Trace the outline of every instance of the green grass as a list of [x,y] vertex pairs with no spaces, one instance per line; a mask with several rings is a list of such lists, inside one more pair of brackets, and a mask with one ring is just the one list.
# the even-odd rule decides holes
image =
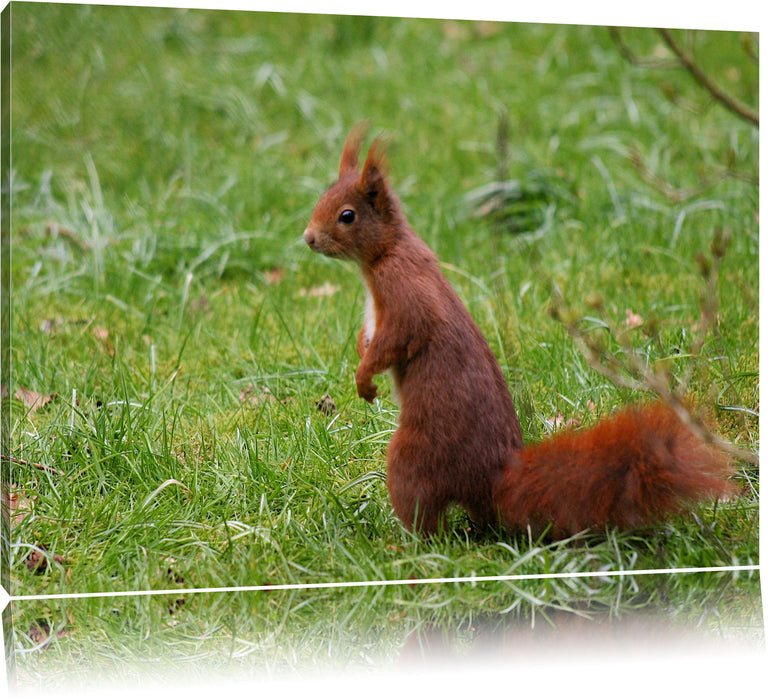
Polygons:
[[[557,292],[588,324],[626,326],[626,309],[643,316],[651,331],[628,330],[629,343],[653,364],[671,358],[674,377],[688,376],[688,397],[709,409],[723,436],[743,448],[758,449],[758,188],[745,177],[730,177],[687,201],[673,202],[643,180],[628,157],[636,148],[648,169],[678,187],[689,187],[729,166],[738,175],[758,175],[758,131],[716,105],[684,73],[639,69],[623,61],[603,28],[46,5],[13,3],[12,370],[10,388],[12,484],[30,513],[13,527],[10,563],[13,595],[750,565],[758,563],[758,471],[740,464],[741,497],[668,522],[654,531],[584,535],[562,543],[470,531],[463,515],[446,534],[424,542],[402,528],[392,512],[384,484],[384,451],[398,414],[389,397],[370,407],[357,398],[353,381],[362,296],[356,269],[309,253],[300,236],[318,196],[336,176],[339,152],[350,125],[364,116],[391,135],[392,178],[414,228],[432,246],[505,370],[527,438],[540,440],[557,414],[585,423],[643,395],[614,386],[588,367],[563,327],[548,313]],[[166,596],[13,603],[20,682],[33,685],[90,678],[94,669],[122,678],[148,673],[161,654],[175,671],[276,673],[331,664],[353,669],[393,662],[420,630],[439,630],[454,649],[467,648],[482,629],[499,633],[570,610],[616,621],[644,611],[727,638],[741,627],[761,638],[759,574],[745,573],[645,576],[240,594],[189,594],[180,606]],[[706,66],[742,99],[757,104],[758,74],[734,33],[697,32],[694,47]],[[715,229],[730,230],[732,242],[720,266],[718,323],[693,357],[706,284],[695,257],[709,256]],[[506,176],[528,185],[528,195],[500,222],[472,216],[468,193]],[[29,571],[26,558],[34,545],[60,557],[43,573]],[[642,54],[653,52],[660,39],[647,29],[625,33]],[[30,630],[43,622],[61,637],[36,651]],[[34,411],[13,395],[19,387],[54,398]],[[325,415],[315,405],[327,393],[337,410]],[[496,137],[504,113],[512,125],[506,142]]]

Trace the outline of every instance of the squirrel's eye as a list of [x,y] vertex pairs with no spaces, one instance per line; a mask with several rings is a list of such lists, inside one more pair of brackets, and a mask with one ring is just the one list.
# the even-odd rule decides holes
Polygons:
[[350,209],[345,209],[340,213],[338,221],[345,224],[350,224],[355,221],[356,215],[354,211]]

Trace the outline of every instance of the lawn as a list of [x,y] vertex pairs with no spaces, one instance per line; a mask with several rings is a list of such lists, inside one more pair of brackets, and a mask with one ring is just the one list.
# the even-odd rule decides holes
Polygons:
[[[12,117],[10,366],[3,369],[4,485],[11,488],[10,592],[17,597],[182,589],[180,594],[15,600],[10,606],[18,683],[23,688],[183,673],[189,678],[217,674],[274,677],[313,668],[382,669],[421,649],[462,658],[483,644],[510,644],[555,631],[653,629],[758,646],[763,639],[759,573],[758,467],[738,459],[739,497],[705,505],[650,530],[579,535],[567,541],[473,531],[463,514],[454,515],[450,531],[425,541],[401,528],[385,492],[384,450],[398,416],[387,378],[379,378],[382,398],[372,406],[358,399],[354,383],[363,292],[356,268],[311,253],[300,238],[317,198],[335,178],[344,135],[362,117],[391,138],[392,181],[412,225],[439,255],[444,271],[487,337],[507,377],[526,437],[533,442],[561,425],[585,425],[629,402],[651,397],[639,382],[625,387],[594,370],[569,332],[569,323],[603,346],[611,360],[644,362],[712,420],[718,433],[744,453],[759,450],[759,128],[716,102],[686,71],[664,65],[672,56],[657,32],[590,27],[12,3]],[[735,32],[676,32],[707,72],[742,103],[758,106],[757,36]],[[509,576],[550,577],[197,594],[190,589]],[[734,566],[743,570],[653,574],[626,572]],[[647,65],[627,61],[615,40],[619,36]],[[510,182],[504,202],[491,193]]]

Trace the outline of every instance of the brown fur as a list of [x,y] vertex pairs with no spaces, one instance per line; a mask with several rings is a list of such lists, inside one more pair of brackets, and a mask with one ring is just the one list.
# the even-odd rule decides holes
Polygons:
[[360,266],[367,294],[367,309],[357,345],[360,361],[355,377],[359,396],[370,402],[377,396],[373,376],[391,370],[401,407],[398,427],[387,450],[387,484],[394,508],[405,525],[429,534],[444,524],[444,511],[450,503],[461,504],[478,524],[501,524],[513,529],[552,527],[555,536],[592,528],[640,526],[700,498],[729,494],[728,463],[680,424],[667,407],[657,405],[640,410],[629,409],[584,432],[567,432],[539,445],[523,448],[522,435],[504,376],[484,337],[440,270],[435,255],[410,227],[387,180],[387,163],[382,142],[375,140],[360,171],[358,159],[366,128],[360,124],[348,135],[341,159],[339,177],[317,203],[303,238],[313,250],[332,257],[353,260]]
[[670,513],[679,512],[698,499],[728,496],[733,491],[731,482],[724,480],[728,470],[727,461],[706,443],[696,437],[665,404],[655,403],[640,408],[629,407],[586,430],[562,432],[541,443],[528,447],[512,456],[493,492],[504,522],[510,529],[524,529],[528,526],[540,533],[548,524],[554,537],[566,536],[587,528],[599,530],[611,525],[625,529],[648,525]]

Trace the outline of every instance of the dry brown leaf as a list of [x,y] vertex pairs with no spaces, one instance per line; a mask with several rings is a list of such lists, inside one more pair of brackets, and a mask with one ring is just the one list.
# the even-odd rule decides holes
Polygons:
[[26,519],[32,513],[32,501],[36,497],[27,498],[26,493],[23,490],[19,491],[13,491],[10,493],[9,506],[12,527],[18,525]]
[[574,418],[567,419],[560,411],[555,417],[551,418],[548,422],[552,430],[555,431],[561,430],[566,428],[579,427],[579,421]]
[[322,285],[315,287],[299,289],[298,296],[315,298],[330,297],[339,291],[340,287],[327,282]]
[[503,30],[503,26],[501,22],[487,21],[480,21],[475,23],[475,31],[478,37],[483,38],[488,38],[500,34]]
[[29,627],[28,636],[30,637],[34,644],[39,645],[48,640],[50,633],[50,627],[44,620],[40,620]]
[[626,315],[626,326],[632,329],[640,326],[644,323],[643,319],[640,315],[633,312],[629,309],[626,309],[625,313]]
[[14,397],[20,401],[29,408],[29,413],[33,413],[40,409],[57,396],[55,393],[49,394],[42,394],[34,391],[28,390],[22,386],[20,386],[14,394]]
[[241,390],[239,399],[241,403],[246,403],[256,405],[259,403],[258,397],[256,396],[254,388],[252,384],[250,384],[242,390]]
[[204,315],[208,319],[212,318],[213,312],[209,302],[208,294],[204,293],[201,296],[193,300],[190,305],[191,310],[196,313]]
[[293,397],[287,397],[280,399],[273,393],[269,387],[265,386],[260,387],[257,393],[253,386],[254,385],[250,384],[240,392],[240,401],[243,403],[247,403],[257,405],[260,400],[271,401],[280,401],[280,403],[285,404],[294,401]]
[[95,326],[92,331],[93,335],[98,341],[102,347],[111,357],[115,355],[115,351],[112,343],[109,337],[109,332],[105,329],[98,326]]
[[40,330],[45,333],[52,333],[56,329],[62,326],[66,322],[62,316],[58,316],[55,318],[48,318],[43,320],[40,324]]
[[270,285],[278,284],[284,279],[285,275],[285,270],[280,268],[276,268],[265,272],[264,275],[265,282]]
[[458,40],[465,37],[466,33],[461,23],[454,20],[448,20],[442,23],[442,30],[445,38],[452,40]]
[[44,619],[40,619],[31,625],[28,631],[28,635],[35,645],[40,645],[44,648],[48,647],[55,636],[58,640],[66,636],[67,632],[64,628],[58,630],[53,636],[48,622]]
[[[36,549],[31,551],[25,560],[28,569],[32,572],[38,574],[43,573],[47,570],[50,559],[59,564],[64,564],[64,559],[61,555],[55,554],[44,554]],[[38,548],[44,552],[47,552],[47,547],[42,545]]]

